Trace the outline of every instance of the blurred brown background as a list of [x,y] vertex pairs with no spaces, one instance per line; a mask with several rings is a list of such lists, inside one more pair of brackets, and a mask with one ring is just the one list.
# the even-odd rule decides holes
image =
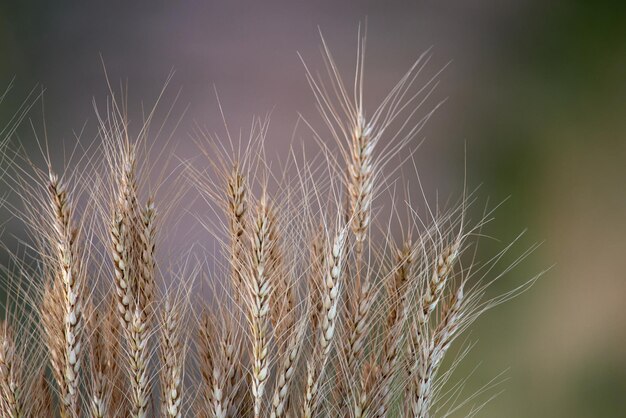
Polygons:
[[[422,51],[433,45],[433,71],[452,61],[441,77],[437,98],[450,98],[424,131],[428,138],[417,157],[419,171],[430,191],[437,188],[443,196],[460,192],[466,161],[470,186],[482,185],[480,194],[497,203],[511,196],[497,212],[489,233],[505,242],[527,227],[521,246],[543,241],[542,247],[500,285],[498,291],[513,287],[543,268],[554,266],[528,293],[486,315],[469,336],[478,343],[466,360],[465,371],[482,362],[467,388],[475,390],[505,369],[508,380],[492,392],[504,391],[478,414],[485,417],[626,417],[626,138],[626,2],[561,1],[306,1],[261,2],[167,1],[138,2],[1,2],[0,7],[0,87],[15,79],[14,89],[0,108],[3,123],[34,85],[44,86],[46,130],[57,161],[73,145],[73,130],[95,129],[92,99],[103,100],[107,92],[100,54],[114,83],[128,81],[130,103],[153,102],[171,70],[176,70],[166,97],[171,101],[180,88],[177,110],[189,107],[176,138],[182,156],[193,155],[195,149],[187,134],[195,121],[219,132],[221,126],[213,86],[217,87],[231,127],[249,127],[252,115],[273,111],[268,146],[279,157],[291,137],[298,110],[307,116],[316,113],[297,50],[316,68],[320,68],[318,24],[340,63],[348,72],[354,59],[357,24],[367,17],[369,36],[366,75],[370,97],[380,97]],[[20,132],[20,141],[36,153],[29,129]],[[10,223],[4,235],[19,234],[19,225]],[[32,119],[40,125],[42,112],[37,108]]]

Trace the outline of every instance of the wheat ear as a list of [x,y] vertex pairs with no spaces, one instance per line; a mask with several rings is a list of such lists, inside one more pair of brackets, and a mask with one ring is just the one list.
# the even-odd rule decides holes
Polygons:
[[269,375],[269,361],[268,357],[269,351],[270,300],[272,285],[269,275],[269,270],[270,253],[274,238],[274,233],[265,196],[263,196],[259,204],[257,215],[252,236],[252,267],[247,275],[248,303],[248,313],[252,338],[252,379],[251,390],[254,406],[254,417],[260,417],[264,391]]
[[364,364],[361,373],[361,378],[358,391],[358,395],[352,416],[355,418],[360,418],[372,416],[371,410],[373,402],[373,395],[376,391],[377,378],[380,373],[380,366],[377,365],[375,359],[373,358]]
[[369,397],[374,400],[375,409],[372,416],[379,418],[386,417],[388,411],[391,394],[391,387],[400,354],[403,341],[402,332],[408,316],[408,292],[412,287],[411,285],[416,278],[414,272],[414,266],[416,259],[415,252],[411,243],[407,242],[397,255],[396,268],[388,286],[388,297],[389,311],[385,327],[384,341],[381,359],[381,365],[378,370],[377,380],[374,385],[375,395]]
[[306,331],[306,321],[303,321],[299,324],[292,324],[296,328],[290,331],[286,347],[282,356],[282,360],[279,364],[278,368],[274,393],[272,397],[272,408],[270,414],[270,418],[279,418],[285,416],[287,407],[289,400],[289,396],[290,386],[296,373],[296,369],[300,355],[303,342]]
[[240,170],[238,164],[235,164],[230,175],[227,180],[227,214],[229,221],[229,231],[231,238],[231,247],[230,251],[231,261],[231,286],[235,302],[239,303],[241,296],[242,283],[241,266],[241,260],[242,240],[246,225],[247,199],[247,189],[245,179]]
[[413,378],[411,382],[411,393],[409,398],[411,415],[415,418],[429,418],[433,394],[434,380],[437,370],[463,320],[462,310],[464,295],[464,284],[462,283],[451,296],[449,303],[445,306],[441,321],[435,330],[431,338],[421,335],[419,341],[419,346],[413,348],[418,351],[417,361],[412,372]]
[[56,175],[51,172],[48,187],[50,193],[53,218],[54,233],[53,244],[56,248],[59,266],[58,284],[62,290],[64,326],[64,370],[63,382],[59,382],[61,387],[62,403],[68,415],[75,417],[79,416],[79,395],[78,382],[82,356],[84,289],[81,289],[82,279],[77,244],[78,233],[71,223],[72,209],[65,188]]
[[90,354],[90,377],[91,381],[90,406],[90,416],[93,418],[102,418],[108,416],[110,412],[108,408],[110,397],[110,384],[106,375],[107,361],[105,338],[103,334],[103,324],[97,309],[91,305],[86,311],[87,325],[90,331],[91,335],[89,342]]
[[431,331],[430,318],[431,314],[435,310],[444,291],[449,275],[458,256],[461,242],[458,238],[454,243],[447,247],[436,257],[430,278],[426,281],[423,293],[418,295],[418,302],[417,317],[410,329],[410,342],[408,346],[408,372],[410,384],[407,388],[407,394],[408,410],[416,417],[427,418],[430,404],[432,382],[429,381],[433,376],[432,351],[434,347],[434,336]]
[[228,410],[227,400],[225,398],[227,379],[223,372],[222,363],[223,359],[219,356],[222,352],[216,353],[212,352],[215,339],[215,327],[206,311],[202,315],[201,322],[197,336],[197,344],[199,356],[200,369],[202,380],[202,401],[200,416],[219,418],[226,418]]
[[374,191],[374,181],[376,173],[376,165],[373,156],[373,151],[377,142],[377,137],[373,135],[373,128],[366,123],[361,108],[355,109],[349,146],[348,177],[347,186],[350,206],[348,213],[351,220],[351,228],[356,241],[355,250],[355,262],[354,269],[355,279],[352,293],[349,298],[350,314],[348,322],[349,337],[344,348],[345,364],[346,375],[339,384],[340,397],[345,406],[345,393],[350,382],[351,376],[357,376],[359,372],[358,363],[362,356],[370,326],[369,315],[371,306],[375,297],[367,272],[363,277],[364,246],[369,230],[371,219],[371,209]]
[[307,363],[307,375],[302,413],[302,417],[309,418],[315,415],[320,403],[320,384],[324,376],[325,369],[328,361],[334,339],[340,293],[342,285],[341,280],[344,257],[345,233],[342,229],[335,237],[327,256],[322,288],[322,311],[320,317],[320,326],[311,359]]
[[[198,352],[198,358],[201,377],[201,395],[198,416],[203,417],[215,417],[224,418],[225,413],[221,410],[227,409],[222,407],[222,396],[223,390],[219,386],[217,390],[218,398],[216,407],[214,407],[213,396],[214,392],[213,385],[214,365],[216,361],[215,357],[212,351],[212,346],[214,339],[214,325],[206,309],[200,317],[200,321],[196,336],[196,345]],[[224,379],[219,379],[220,384]],[[220,413],[215,413],[217,409]]]
[[231,416],[229,412],[233,407],[240,377],[240,368],[241,342],[236,333],[233,323],[226,324],[218,331],[206,311],[202,317],[198,338],[198,345],[200,357],[200,367],[203,383],[203,407],[202,414],[215,418],[224,418]]
[[419,312],[418,320],[423,324],[428,322],[429,315],[433,312],[437,305],[445,287],[450,272],[458,256],[461,242],[458,238],[454,243],[444,249],[444,250],[437,258],[433,270],[432,275],[427,285],[421,302],[422,308]]
[[12,330],[6,322],[2,321],[0,323],[0,393],[1,397],[0,402],[0,411],[3,417],[20,418],[23,416],[23,410],[21,396],[22,387],[21,376],[21,365]]
[[148,370],[149,353],[147,345],[147,325],[144,320],[143,313],[139,308],[135,308],[132,314],[130,323],[126,335],[129,353],[127,354],[129,363],[129,371],[131,382],[131,404],[132,416],[138,418],[146,417],[150,394]]
[[54,379],[57,383],[62,397],[67,393],[64,383],[64,339],[63,296],[61,286],[53,280],[44,285],[44,292],[40,309],[40,315],[43,331],[45,344],[49,355],[48,357]]
[[156,210],[153,200],[150,198],[141,213],[141,220],[140,229],[138,233],[140,244],[140,264],[138,268],[139,273],[136,298],[139,305],[144,310],[146,317],[150,316],[155,290],[155,250],[156,230],[155,226],[156,214]]
[[350,160],[348,164],[348,189],[350,200],[350,211],[352,223],[352,228],[356,241],[356,249],[357,256],[362,253],[370,222],[370,215],[374,189],[374,162],[372,154],[377,141],[371,136],[372,130],[367,124],[361,112],[357,112],[356,121],[353,129],[350,146]]
[[112,299],[107,308],[106,315],[101,329],[104,335],[103,342],[105,346],[106,362],[105,373],[110,386],[109,411],[114,415],[128,416],[127,382],[121,368],[119,363],[121,359],[122,350],[121,345],[121,323],[115,298]]
[[150,350],[149,341],[151,332],[150,321],[150,312],[153,289],[153,275],[154,265],[153,260],[154,208],[151,201],[141,215],[141,228],[138,221],[135,176],[135,163],[133,150],[124,153],[118,193],[118,201],[114,211],[114,217],[111,232],[113,248],[113,259],[115,266],[115,280],[118,311],[128,349],[126,356],[128,372],[131,385],[131,415],[138,418],[146,416],[150,397],[150,380],[148,368]]
[[322,287],[323,283],[320,285],[319,277],[323,277],[324,273],[326,253],[325,246],[323,242],[323,230],[320,229],[311,239],[310,256],[309,267],[306,273],[307,281],[309,308],[309,327],[312,334],[316,333],[319,326],[321,312],[323,307],[322,294]]
[[30,410],[33,417],[50,417],[54,416],[52,408],[52,396],[50,387],[46,375],[45,368],[38,372],[38,373],[33,383],[31,392],[32,396],[32,404]]
[[181,318],[180,313],[177,308],[168,298],[165,302],[162,321],[160,326],[161,340],[161,357],[162,367],[160,372],[162,397],[162,416],[169,418],[178,418],[182,417],[182,390],[184,359],[184,348],[181,339]]

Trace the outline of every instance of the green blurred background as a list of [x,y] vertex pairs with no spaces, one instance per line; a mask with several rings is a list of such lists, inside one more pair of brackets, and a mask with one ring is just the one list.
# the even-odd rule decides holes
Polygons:
[[[153,101],[172,68],[176,71],[169,91],[181,89],[179,107],[190,107],[179,131],[180,155],[193,155],[193,146],[186,133],[196,120],[209,127],[220,126],[212,85],[216,85],[232,126],[248,126],[251,115],[274,111],[268,144],[271,150],[285,148],[298,112],[314,114],[313,104],[296,51],[311,62],[319,64],[318,24],[344,68],[353,63],[357,22],[368,18],[367,83],[373,98],[382,95],[421,52],[432,45],[434,70],[453,60],[442,75],[437,97],[449,99],[427,128],[428,139],[416,158],[427,190],[439,190],[444,195],[458,193],[466,165],[468,181],[472,186],[482,183],[480,194],[497,203],[507,199],[487,232],[505,243],[527,228],[520,247],[544,242],[521,267],[498,284],[494,292],[512,288],[546,267],[553,267],[530,291],[483,317],[469,337],[477,342],[462,371],[482,363],[467,385],[470,393],[505,369],[507,381],[491,392],[500,394],[477,415],[487,417],[626,417],[626,65],[626,2],[487,0],[478,1],[204,2],[53,2],[7,1],[0,3],[0,87],[15,78],[14,89],[0,109],[3,122],[34,86],[44,87],[47,132],[55,158],[62,159],[64,144],[71,148],[75,130],[94,126],[92,98],[103,99],[107,93],[100,55],[112,80],[127,80],[132,98]],[[26,128],[19,140],[36,153],[33,137]],[[4,237],[20,233],[19,223],[9,223]],[[39,105],[32,118],[39,127],[42,119]],[[498,246],[486,241],[485,252]]]

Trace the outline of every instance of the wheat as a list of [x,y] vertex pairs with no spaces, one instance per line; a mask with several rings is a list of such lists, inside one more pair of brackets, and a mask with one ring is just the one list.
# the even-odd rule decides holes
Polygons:
[[22,383],[20,380],[20,364],[19,353],[17,353],[14,339],[11,330],[6,322],[0,322],[0,393],[3,395],[0,403],[0,412],[2,412],[2,416],[14,418],[19,418],[23,416],[22,399],[21,400]]
[[102,325],[103,337],[103,343],[105,346],[106,361],[105,366],[106,378],[110,385],[110,395],[108,409],[114,414],[123,415],[127,415],[128,409],[128,400],[126,394],[127,383],[119,363],[122,355],[120,344],[122,336],[121,333],[121,324],[118,313],[116,297],[111,297],[109,305]]
[[181,341],[181,317],[175,305],[167,298],[163,312],[162,323],[160,327],[161,341],[161,355],[162,369],[160,373],[162,394],[161,398],[162,404],[162,416],[170,418],[180,418],[182,415],[182,385],[185,350]]
[[235,373],[235,362],[238,357],[237,346],[229,334],[221,338],[215,347],[216,327],[206,311],[202,317],[202,322],[197,337],[197,343],[199,350],[203,389],[202,398],[202,404],[199,415],[208,417],[223,418],[228,416],[231,398],[230,393],[234,392],[230,386]]
[[321,322],[312,357],[307,363],[307,372],[303,411],[303,416],[307,418],[315,416],[320,400],[320,385],[324,375],[334,339],[336,326],[341,286],[342,271],[344,260],[345,231],[340,230],[334,238],[327,253],[326,260],[327,260],[321,286],[322,290],[322,301]]
[[[27,306],[0,323],[0,414],[4,417],[145,417],[158,415],[171,418],[193,415],[204,418],[273,418],[339,416],[366,418],[450,416],[463,410],[474,398],[460,402],[462,390],[447,385],[457,361],[443,362],[453,343],[482,313],[525,289],[524,285],[492,300],[485,296],[487,287],[510,269],[494,276],[493,268],[510,246],[482,265],[463,253],[478,240],[487,217],[469,226],[465,216],[474,197],[463,196],[459,205],[445,210],[426,203],[426,219],[409,198],[397,203],[394,192],[397,171],[412,152],[407,146],[433,112],[416,117],[437,83],[431,79],[421,88],[413,84],[429,58],[423,54],[372,112],[367,112],[364,97],[364,37],[359,40],[353,92],[346,86],[324,40],[323,49],[329,80],[317,79],[306,67],[307,77],[328,132],[307,124],[322,147],[318,157],[289,155],[282,172],[274,170],[263,149],[269,119],[254,119],[249,142],[237,151],[228,131],[231,154],[220,140],[203,152],[220,181],[207,177],[203,162],[184,160],[148,189],[156,164],[146,161],[152,147],[150,124],[156,110],[149,111],[136,136],[131,135],[125,102],[112,93],[106,117],[97,114],[102,147],[88,148],[81,164],[69,164],[61,177],[51,173],[49,157],[45,158],[48,170],[29,172],[35,163],[8,154],[4,131],[0,131],[0,159],[11,164],[10,187],[24,199],[25,210],[13,209],[29,226],[33,256],[15,257],[16,273],[7,269],[7,306]],[[191,242],[188,249],[172,238],[167,227],[178,229],[180,217],[195,208],[181,208],[179,198],[188,194],[193,202],[203,198],[210,211],[192,215],[211,235],[211,242]],[[398,222],[402,234],[393,235],[391,225],[403,210],[409,218]],[[173,178],[174,198],[162,195]],[[390,201],[392,215],[385,215]]]
[[419,321],[423,324],[427,322],[430,314],[435,309],[444,289],[451,269],[458,256],[459,250],[461,243],[458,238],[453,244],[449,246],[437,257],[436,262],[433,268],[433,272],[427,286],[421,302],[422,308],[419,312]]
[[418,340],[418,346],[413,348],[419,353],[413,372],[414,376],[411,385],[410,410],[414,418],[429,418],[433,392],[433,382],[435,374],[461,322],[462,307],[464,295],[462,284],[452,295],[448,304],[444,310],[443,317],[430,339],[422,334]]
[[148,369],[150,358],[150,336],[152,332],[151,313],[154,288],[154,223],[155,211],[154,204],[150,200],[140,214],[136,193],[135,154],[133,150],[123,146],[121,173],[119,177],[118,199],[113,209],[113,221],[111,229],[112,252],[115,269],[115,283],[119,318],[122,325],[122,333],[127,345],[126,359],[131,389],[131,412],[134,417],[146,417],[150,399],[150,373]]
[[103,418],[109,416],[110,412],[109,407],[110,397],[110,383],[107,376],[108,354],[106,349],[105,336],[103,328],[104,324],[101,319],[96,308],[91,308],[91,312],[89,316],[89,325],[92,330],[92,334],[90,347],[92,352],[91,359],[91,377],[93,384],[91,399],[90,411],[93,418]]
[[56,247],[58,267],[57,277],[54,284],[59,290],[63,320],[63,335],[64,345],[61,364],[58,371],[60,375],[58,383],[61,388],[62,398],[61,400],[66,413],[72,416],[79,416],[79,391],[78,382],[82,356],[84,291],[82,287],[82,273],[80,269],[80,259],[77,246],[77,231],[71,224],[72,208],[68,200],[67,193],[63,185],[55,174],[51,173],[48,188],[50,193],[53,230],[54,230],[52,246]]
[[48,381],[45,375],[45,370],[41,370],[37,375],[35,383],[31,392],[32,398],[31,400],[32,404],[31,406],[32,416],[39,417],[46,417],[53,416],[53,405],[52,396]]
[[260,417],[264,391],[269,375],[269,334],[270,298],[273,290],[269,275],[270,253],[275,240],[274,229],[265,196],[264,195],[259,204],[256,221],[252,232],[251,243],[252,258],[250,270],[247,277],[248,313],[252,337],[252,382],[251,391],[254,402],[254,417]]
[[231,282],[235,301],[239,302],[241,297],[240,292],[242,288],[241,268],[240,259],[243,242],[242,241],[246,226],[247,196],[247,189],[244,176],[241,174],[239,166],[235,164],[231,174],[227,181],[227,215],[229,218],[229,224],[231,239]]
[[290,334],[287,345],[282,356],[282,360],[276,373],[276,385],[272,399],[272,408],[270,414],[270,418],[278,418],[285,415],[289,400],[291,383],[296,376],[298,361],[301,353],[301,349],[306,329],[304,322],[297,326]]
[[381,364],[378,371],[377,379],[374,384],[376,395],[371,397],[375,400],[375,409],[373,417],[386,417],[389,406],[392,381],[397,371],[398,360],[400,356],[402,344],[404,340],[402,334],[409,310],[408,304],[409,300],[407,295],[416,279],[414,270],[415,258],[415,251],[412,244],[407,242],[397,255],[397,264],[395,273],[391,277],[388,287],[388,295],[389,305],[385,331],[383,348],[381,356]]

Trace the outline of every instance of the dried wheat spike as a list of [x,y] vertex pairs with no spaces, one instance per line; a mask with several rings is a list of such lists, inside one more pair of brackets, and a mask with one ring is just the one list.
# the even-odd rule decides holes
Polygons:
[[77,231],[71,223],[72,209],[64,187],[55,174],[50,173],[48,188],[50,193],[53,218],[52,223],[55,233],[52,239],[57,252],[58,271],[55,286],[59,286],[62,290],[64,326],[64,361],[63,382],[58,382],[61,387],[62,396],[61,401],[67,413],[71,416],[79,416],[79,390],[78,383],[82,356],[84,289],[82,289],[82,274],[80,270],[80,259],[77,246]]
[[43,336],[48,353],[48,358],[54,379],[59,385],[59,389],[61,396],[65,396],[64,373],[64,329],[63,325],[64,321],[63,312],[63,296],[61,286],[53,282],[51,282],[44,285],[44,292],[40,309],[40,315],[43,331]]
[[155,289],[155,241],[156,237],[155,226],[155,222],[156,212],[154,202],[150,199],[141,213],[141,221],[140,230],[138,234],[140,239],[140,262],[138,268],[139,273],[137,291],[135,298],[137,298],[137,302],[148,317],[152,309],[152,305]]
[[463,321],[463,313],[464,287],[463,282],[451,296],[449,303],[445,306],[441,321],[430,338],[426,335],[420,334],[417,342],[418,346],[414,346],[413,350],[417,353],[411,374],[412,378],[410,382],[410,393],[408,400],[411,413],[414,418],[430,418],[430,408],[433,396],[433,388],[434,380],[437,370],[447,351],[452,340]]
[[54,416],[52,408],[53,403],[52,399],[52,395],[48,380],[46,379],[45,370],[43,368],[38,373],[33,384],[31,394],[31,400],[32,404],[30,409],[33,417],[50,417]]
[[117,300],[117,308],[120,320],[125,330],[130,329],[132,318],[132,307],[133,297],[131,291],[131,267],[132,263],[130,249],[129,235],[127,230],[127,226],[122,213],[116,213],[111,226],[112,250],[112,254],[115,267],[115,289]]
[[150,396],[150,387],[148,366],[149,358],[149,351],[147,345],[148,334],[146,327],[146,323],[143,318],[143,314],[139,308],[135,308],[131,317],[126,339],[128,344],[128,370],[131,381],[131,412],[133,417],[138,418],[146,417],[147,413]]
[[202,386],[201,415],[216,418],[225,418],[233,415],[229,412],[234,408],[234,401],[237,394],[239,380],[241,376],[240,368],[241,342],[238,338],[231,322],[219,328],[214,323],[214,318],[210,317],[208,313],[204,312],[201,319],[200,329],[197,335],[198,348],[200,357],[200,369],[202,377]]
[[229,231],[231,238],[231,285],[235,302],[239,303],[241,296],[242,282],[241,271],[241,252],[243,243],[242,240],[246,227],[247,199],[247,188],[245,178],[242,174],[238,164],[234,164],[232,171],[227,180],[227,214],[229,221]]
[[373,385],[377,395],[372,396],[375,407],[373,413],[375,417],[383,417],[387,415],[392,389],[391,385],[397,370],[397,366],[404,340],[403,335],[404,326],[408,317],[408,293],[417,277],[414,271],[414,266],[416,259],[415,252],[412,243],[407,242],[402,249],[398,251],[395,272],[392,276],[388,288],[388,299],[389,311],[385,328],[384,341],[381,359],[381,364],[378,370],[377,382]]
[[352,374],[358,370],[358,360],[362,357],[366,339],[368,335],[369,325],[369,312],[374,299],[375,294],[371,288],[369,281],[364,281],[358,290],[358,296],[355,304],[353,308],[353,312],[349,320],[349,336],[345,350],[345,354],[348,373]]
[[8,324],[4,321],[0,321],[0,393],[1,397],[0,402],[0,410],[2,417],[21,418],[23,415],[23,411],[21,395],[23,388],[21,380],[21,360],[18,353],[12,331]]
[[363,245],[366,238],[370,222],[370,216],[374,187],[374,170],[375,166],[372,154],[377,141],[372,136],[372,129],[367,124],[363,115],[359,113],[356,118],[356,123],[353,129],[350,146],[350,160],[348,164],[348,190],[350,198],[350,217],[352,221],[352,229],[356,239],[356,251],[358,256],[363,250]]
[[132,320],[135,298],[137,298],[137,291],[142,271],[137,271],[137,264],[141,261],[136,259],[142,255],[137,252],[143,252],[138,230],[138,207],[136,193],[135,166],[135,156],[133,151],[124,147],[122,156],[121,171],[120,175],[116,178],[118,186],[117,195],[117,201],[113,203],[111,230],[112,248],[112,255],[115,267],[115,281],[120,319],[124,328],[129,328]]
[[311,358],[307,363],[307,374],[302,413],[305,418],[310,418],[316,415],[320,402],[320,387],[331,350],[334,339],[341,285],[342,270],[344,262],[345,231],[342,230],[336,235],[328,252],[327,261],[323,278],[322,295],[323,305],[321,315],[320,327]]
[[176,306],[168,298],[165,302],[162,321],[159,328],[161,337],[161,367],[160,376],[162,397],[161,395],[162,411],[163,417],[172,418],[178,418],[182,417],[182,385],[184,361],[184,348],[181,341],[181,317]]
[[112,415],[125,416],[129,416],[129,405],[127,393],[128,382],[119,363],[122,361],[122,349],[121,344],[122,334],[121,323],[115,298],[111,298],[101,329],[105,337],[102,342],[105,344],[106,362],[105,370],[107,379],[110,385],[110,390],[109,409]]
[[91,350],[91,377],[92,383],[90,405],[91,418],[103,418],[110,415],[109,404],[111,397],[111,385],[107,373],[107,368],[109,363],[106,340],[107,336],[104,332],[103,328],[106,324],[102,322],[99,314],[96,308],[91,308],[88,323],[91,330],[90,346]]
[[461,242],[458,238],[454,243],[447,247],[437,258],[434,266],[432,275],[427,285],[421,302],[423,307],[419,312],[419,319],[422,324],[426,323],[430,314],[436,307],[445,287],[447,279],[458,256]]
[[361,374],[361,378],[358,393],[359,395],[355,403],[352,416],[355,418],[362,418],[372,416],[373,398],[376,390],[377,378],[380,372],[378,366],[373,359],[364,364]]
[[270,418],[279,418],[285,416],[290,394],[290,386],[295,376],[303,342],[306,331],[306,321],[299,324],[292,324],[295,328],[289,334],[289,340],[282,356],[282,360],[278,366],[275,389],[272,398],[272,408],[270,414]]
[[254,417],[260,417],[264,391],[269,375],[269,361],[268,356],[269,352],[270,298],[273,289],[268,269],[268,265],[270,261],[270,252],[275,239],[271,217],[265,196],[260,200],[252,237],[252,265],[250,270],[247,274],[248,312],[252,338],[252,379],[251,390],[254,403]]
[[323,308],[322,291],[323,284],[319,284],[319,277],[323,277],[326,260],[326,253],[323,241],[324,234],[322,228],[314,236],[311,241],[309,268],[307,272],[307,279],[309,306],[309,325],[311,334],[315,334],[319,326],[321,312]]
[[[218,394],[217,407],[214,409],[213,394],[213,371],[216,360],[212,350],[213,343],[215,338],[215,327],[207,311],[203,310],[196,336],[196,342],[201,379],[200,406],[199,416],[203,417],[216,416],[223,418],[222,397],[223,390],[218,387]],[[220,410],[219,414],[215,413],[215,409]],[[220,379],[220,384],[223,380],[224,379]]]

